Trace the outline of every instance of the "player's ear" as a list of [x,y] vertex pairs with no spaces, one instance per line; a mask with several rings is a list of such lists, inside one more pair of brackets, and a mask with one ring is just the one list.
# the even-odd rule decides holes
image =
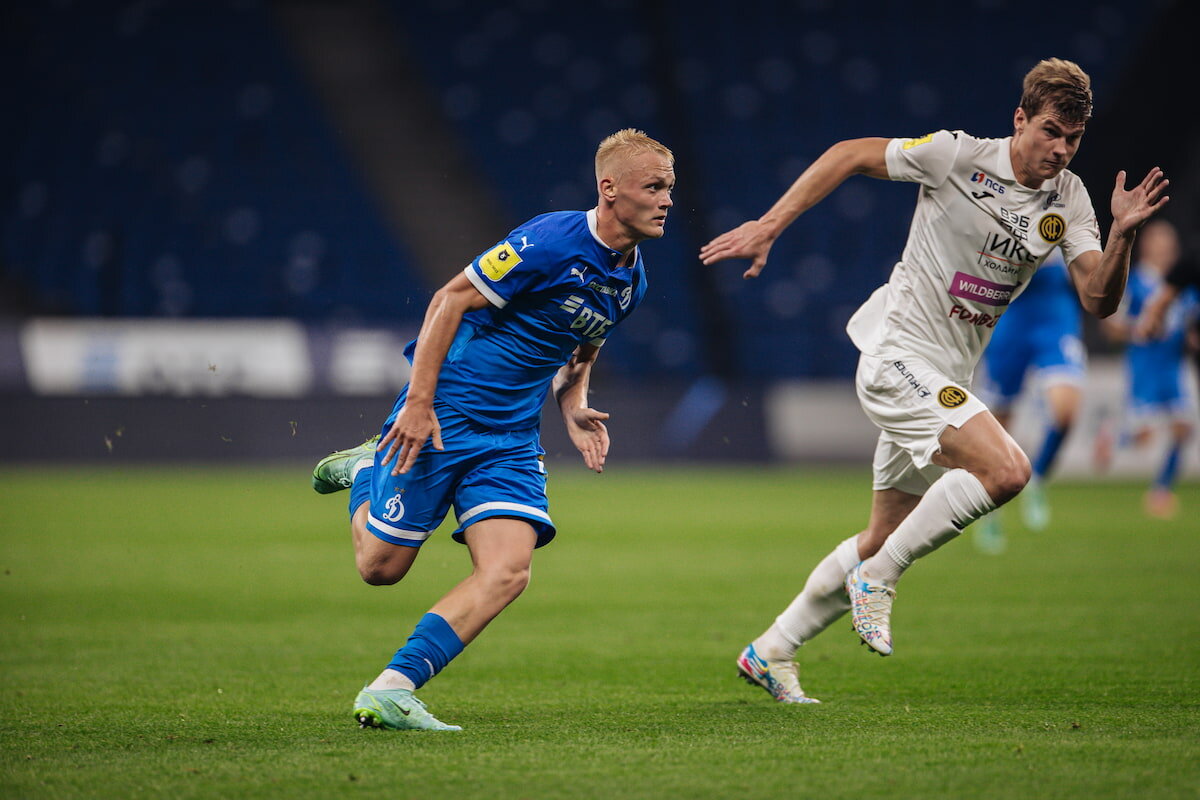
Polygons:
[[1019,105],[1014,112],[1014,132],[1021,133],[1028,121],[1024,111]]
[[600,194],[606,199],[610,201],[615,200],[616,194],[616,184],[614,179],[610,177],[605,177],[600,180],[599,186]]

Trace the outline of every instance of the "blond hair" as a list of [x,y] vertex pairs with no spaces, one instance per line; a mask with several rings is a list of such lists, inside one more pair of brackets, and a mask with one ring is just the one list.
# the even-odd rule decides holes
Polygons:
[[670,163],[674,163],[673,153],[665,146],[642,131],[627,127],[608,136],[600,143],[595,156],[595,167],[597,182],[606,177],[620,177],[611,173],[617,163],[645,152],[655,153],[665,157]]
[[1092,95],[1090,78],[1078,64],[1064,59],[1053,58],[1040,61],[1024,77],[1020,107],[1029,119],[1046,110],[1070,124],[1084,124],[1090,119],[1092,111]]

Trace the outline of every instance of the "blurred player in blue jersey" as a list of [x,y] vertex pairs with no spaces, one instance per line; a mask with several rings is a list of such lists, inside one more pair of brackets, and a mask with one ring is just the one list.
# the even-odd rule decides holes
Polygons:
[[[1197,296],[1193,289],[1183,290],[1167,308],[1160,310],[1161,318],[1151,331],[1138,325],[1139,317],[1156,294],[1164,290],[1164,278],[1178,260],[1180,252],[1177,232],[1170,222],[1160,220],[1147,225],[1139,242],[1138,261],[1131,272],[1121,312],[1105,322],[1105,331],[1113,339],[1126,342],[1127,400],[1127,432],[1119,438],[1140,446],[1149,442],[1156,422],[1165,420],[1168,433],[1168,442],[1162,464],[1145,498],[1145,511],[1153,517],[1170,518],[1177,513],[1177,499],[1173,490],[1181,465],[1183,450],[1192,433],[1196,414],[1194,401],[1187,389],[1184,373],[1190,321],[1197,313]],[[1099,466],[1105,467],[1108,457],[1103,439],[1099,444]]]
[[552,390],[570,436],[588,468],[601,473],[609,447],[605,413],[588,407],[589,374],[608,333],[637,307],[646,293],[646,275],[638,243],[662,237],[675,183],[672,152],[643,133],[628,128],[604,139],[595,155],[598,206],[590,211],[552,212],[533,218],[483,253],[433,295],[417,339],[404,350],[413,370],[382,429],[382,439],[327,456],[313,471],[313,486],[321,494],[351,488],[351,527],[358,570],[368,585],[393,585],[406,575],[424,542],[454,506],[458,526],[451,537],[469,548],[472,573],[432,606],[386,668],[356,697],[353,714],[363,728],[458,730],[437,720],[413,694],[471,642],[527,586],[533,549],[549,542],[556,533],[548,509],[543,451],[539,443],[540,409]]
[[[1086,355],[1081,337],[1082,311],[1065,262],[1057,249],[1039,268],[1018,301],[1010,305],[997,324],[984,356],[984,392],[990,409],[1003,427],[1010,427],[1013,407],[1029,378],[1044,392],[1047,415],[1046,429],[1033,464],[1030,480],[1019,497],[1024,524],[1032,530],[1045,530],[1051,517],[1043,485],[1081,408]],[[1005,544],[997,510],[978,521],[974,526],[976,545],[985,552],[1001,552]]]

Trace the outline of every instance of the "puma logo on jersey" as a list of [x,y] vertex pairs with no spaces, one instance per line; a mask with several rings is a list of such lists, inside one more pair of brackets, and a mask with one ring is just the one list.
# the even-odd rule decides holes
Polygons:
[[521,236],[521,246],[518,252],[523,252],[523,250],[532,247],[537,246],[533,243],[527,243],[527,236]]
[[586,269],[572,268],[571,267],[570,274],[579,278],[581,285],[586,282]]

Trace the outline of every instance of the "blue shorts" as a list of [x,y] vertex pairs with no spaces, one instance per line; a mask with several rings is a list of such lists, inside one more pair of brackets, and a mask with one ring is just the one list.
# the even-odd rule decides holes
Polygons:
[[[397,545],[418,547],[438,528],[453,504],[458,525],[451,538],[463,544],[463,531],[472,524],[493,517],[512,517],[528,521],[537,533],[536,548],[551,542],[556,531],[548,512],[545,466],[537,428],[514,431],[496,430],[480,424],[443,402],[434,402],[445,450],[438,451],[428,441],[407,474],[392,476],[395,458],[384,468],[379,463],[384,453],[377,451],[371,477],[370,505],[367,529],[379,539]],[[384,433],[390,427],[391,418],[383,429]]]
[[1084,346],[1077,332],[1068,326],[1043,325],[1023,330],[1017,326],[1010,326],[1011,334],[993,336],[986,351],[985,366],[989,399],[997,409],[1004,409],[1012,405],[1020,394],[1027,373],[1033,369],[1042,379],[1051,377],[1065,382],[1078,383],[1083,381],[1086,359]]
[[1162,415],[1187,418],[1192,409],[1192,403],[1186,387],[1182,361],[1169,365],[1153,363],[1137,363],[1129,362],[1129,412],[1136,419]]

